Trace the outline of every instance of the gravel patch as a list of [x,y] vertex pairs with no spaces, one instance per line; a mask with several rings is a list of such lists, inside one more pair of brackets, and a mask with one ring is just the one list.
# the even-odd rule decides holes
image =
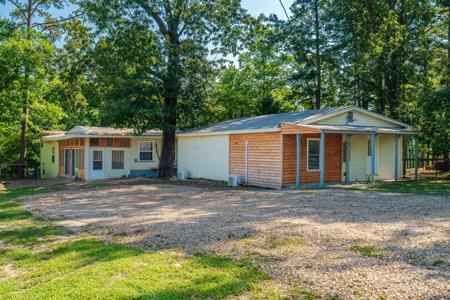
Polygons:
[[83,190],[60,191],[32,196],[25,202],[26,207],[36,214],[55,220],[60,224],[75,229],[91,228],[102,230],[126,243],[146,249],[165,249],[178,248],[189,253],[200,251],[218,253],[239,258],[248,258],[256,262],[277,281],[290,286],[313,291],[325,296],[336,294],[345,299],[388,297],[398,299],[450,299],[450,197],[446,195],[422,195],[355,191],[334,189],[313,191],[283,190],[238,190],[205,186],[164,184],[120,185]]

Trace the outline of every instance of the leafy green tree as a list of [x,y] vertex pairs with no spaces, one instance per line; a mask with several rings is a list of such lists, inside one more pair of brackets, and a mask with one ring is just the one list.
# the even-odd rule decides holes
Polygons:
[[[32,165],[38,161],[37,156],[39,144],[39,138],[42,128],[53,128],[64,115],[63,111],[55,104],[46,100],[46,94],[49,90],[48,85],[52,80],[53,76],[49,67],[52,63],[54,48],[46,39],[40,38],[38,34],[33,33],[31,39],[24,33],[16,32],[12,37],[0,42],[0,73],[5,75],[0,78],[0,86],[4,87],[0,92],[0,160],[9,162],[23,159],[22,147],[31,148],[30,154],[23,162]],[[23,130],[25,115],[27,132],[25,136],[25,146],[16,142],[24,138]],[[16,101],[20,99],[26,99],[26,112],[23,101]]]
[[[240,23],[245,14],[240,6],[240,2],[235,0],[202,1],[190,0],[162,0],[154,1],[134,0],[130,1],[120,0],[107,1],[79,0],[80,4],[87,13],[91,21],[95,23],[101,33],[107,35],[119,25],[130,20],[146,28],[150,35],[149,44],[156,47],[157,54],[163,57],[157,64],[150,65],[155,81],[159,81],[162,89],[161,93],[156,93],[152,86],[151,90],[143,90],[141,95],[147,98],[152,98],[152,103],[158,102],[162,104],[155,106],[150,105],[145,119],[142,114],[141,130],[153,125],[152,116],[160,115],[163,133],[163,146],[158,175],[166,179],[173,175],[173,168],[175,144],[175,135],[180,105],[184,101],[183,97],[190,89],[190,85],[185,84],[185,78],[192,79],[192,66],[204,66],[205,60],[209,52],[208,47],[215,51],[227,52],[237,50],[236,41],[241,32]],[[197,77],[203,76],[198,72]],[[188,105],[181,105],[185,109]],[[188,82],[194,83],[193,79]]]
[[[41,49],[41,47],[33,47],[34,44],[42,46],[43,35],[45,34],[47,38],[55,38],[58,34],[57,22],[48,12],[51,7],[62,8],[63,3],[62,0],[28,0],[24,1],[4,0],[0,0],[0,4],[10,3],[15,8],[10,12],[11,20],[15,22],[14,27],[22,33],[21,37],[16,40],[19,46],[22,45],[32,51],[31,49]],[[36,66],[33,59],[29,60],[27,56],[16,56],[23,59],[22,66],[24,67],[14,70],[21,74],[14,74],[25,82],[20,86],[25,90],[15,96],[21,99],[22,110],[21,117],[21,127],[19,157],[18,176],[23,178],[27,152],[27,132],[29,128],[29,115],[30,105],[33,100],[31,97],[38,97],[37,91],[31,91],[32,87],[35,82],[34,77],[39,71],[31,69]],[[25,45],[23,38],[28,39],[30,45]]]

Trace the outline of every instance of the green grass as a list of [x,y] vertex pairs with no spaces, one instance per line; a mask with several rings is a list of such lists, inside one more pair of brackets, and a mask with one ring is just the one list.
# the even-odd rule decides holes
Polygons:
[[379,248],[375,246],[371,245],[355,245],[350,248],[351,251],[357,252],[364,256],[369,257],[381,258],[385,256],[384,252]]
[[432,266],[438,267],[441,266],[446,266],[450,267],[450,262],[447,261],[441,258],[437,258],[439,259],[435,259],[432,263]]
[[43,191],[37,187],[17,190],[0,192],[0,299],[199,299],[222,298],[232,295],[251,294],[253,290],[260,292],[262,286],[270,284],[269,278],[248,261],[239,261],[212,255],[197,255],[189,256],[177,251],[146,252],[114,243],[106,243],[87,234],[77,235],[42,219],[34,217],[20,205],[12,201],[22,196]]
[[272,238],[267,239],[265,246],[266,248],[270,249],[279,248],[277,247],[296,246],[304,246],[305,243],[304,239],[300,238],[281,238],[281,239],[274,237],[270,237]]
[[347,189],[360,190],[364,190],[382,192],[398,192],[402,193],[435,194],[450,194],[450,182],[440,181],[419,181],[417,182],[413,181],[408,182],[384,183],[379,183],[374,185],[370,185],[361,187],[353,186],[346,187]]

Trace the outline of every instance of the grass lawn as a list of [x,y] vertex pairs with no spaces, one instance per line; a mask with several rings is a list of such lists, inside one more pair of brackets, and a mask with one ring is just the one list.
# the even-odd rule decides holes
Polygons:
[[380,192],[391,192],[414,193],[425,194],[429,193],[436,194],[450,194],[450,181],[409,181],[407,182],[379,183],[374,185],[360,186],[349,186],[344,188],[355,190],[364,190]]
[[117,244],[108,244],[85,233],[81,234],[70,232],[48,221],[34,217],[14,201],[21,196],[42,192],[43,188],[25,188],[11,191],[0,191],[0,299],[7,299],[190,299],[223,298],[228,296],[245,294],[259,298],[263,295],[272,298],[279,298],[274,290],[267,296],[264,286],[270,285],[271,281],[253,265],[246,261],[238,261],[216,256],[199,255],[189,256],[179,251],[171,250],[155,252],[146,252]]

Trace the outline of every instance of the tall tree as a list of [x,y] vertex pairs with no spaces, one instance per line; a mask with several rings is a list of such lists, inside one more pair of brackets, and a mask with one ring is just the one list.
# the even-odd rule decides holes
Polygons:
[[158,0],[154,1],[138,0],[118,0],[108,1],[80,0],[79,3],[88,14],[90,20],[94,22],[102,33],[106,33],[124,20],[133,20],[146,27],[156,35],[158,39],[156,44],[163,57],[162,64],[154,74],[161,83],[162,87],[162,114],[163,146],[158,175],[163,178],[170,178],[173,174],[173,167],[175,148],[175,133],[177,128],[178,106],[182,95],[186,89],[183,79],[186,73],[185,67],[188,63],[198,60],[199,51],[204,54],[203,59],[208,53],[208,47],[218,50],[236,50],[236,39],[240,33],[239,23],[245,15],[240,5],[240,1],[234,0],[201,1],[191,0]]
[[[22,1],[10,0],[0,0],[0,4],[10,3],[15,8],[9,13],[16,23],[15,27],[25,33],[25,37],[31,42],[33,41],[34,33],[40,31],[54,34],[55,33],[54,29],[57,22],[49,13],[48,10],[52,7],[61,8],[63,4],[62,0],[26,0]],[[31,99],[30,98],[32,94],[28,88],[30,79],[30,75],[35,71],[30,69],[32,65],[25,63],[22,71],[25,84],[23,92],[20,96],[22,101],[21,128],[20,140],[18,176],[23,178],[25,166],[27,150],[27,133],[29,125],[29,111]]]

